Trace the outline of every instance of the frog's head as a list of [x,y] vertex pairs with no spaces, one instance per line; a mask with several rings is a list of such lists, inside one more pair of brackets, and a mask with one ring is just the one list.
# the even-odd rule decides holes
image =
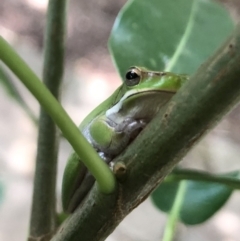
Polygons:
[[176,93],[179,88],[187,81],[188,77],[187,75],[181,75],[168,72],[151,71],[143,67],[139,67],[135,66],[130,68],[126,73],[124,82],[117,92],[115,101],[114,105],[118,103],[120,104],[134,100],[138,101],[138,106],[141,100],[145,102],[151,102],[150,98],[164,99],[164,95],[171,97],[174,93]]
[[186,81],[188,77],[185,75],[174,74],[170,72],[165,72],[151,71],[143,67],[139,67],[135,66],[130,68],[127,72],[125,76],[125,80],[126,92],[134,92],[157,91],[162,91],[171,92],[175,93]]
[[130,68],[126,73],[124,82],[117,92],[115,101],[112,107],[106,113],[107,116],[115,120],[117,119],[123,121],[118,117],[115,116],[119,114],[124,118],[129,117],[129,118],[133,117],[136,119],[151,119],[155,114],[177,91],[186,81],[189,78],[185,75],[174,74],[170,72],[163,72],[151,71],[143,67],[135,67]]

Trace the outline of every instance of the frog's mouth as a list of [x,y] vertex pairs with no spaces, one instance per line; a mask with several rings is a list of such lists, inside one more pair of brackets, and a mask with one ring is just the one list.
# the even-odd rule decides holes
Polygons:
[[146,94],[161,93],[168,93],[174,95],[172,94],[176,93],[176,91],[167,89],[141,89],[140,91],[136,90],[131,90],[126,93],[119,101],[117,104],[119,103],[123,103],[123,101],[134,96]]
[[124,102],[125,101],[128,99],[132,98],[130,97],[135,97],[139,95],[145,96],[147,94],[153,95],[155,93],[166,93],[164,94],[170,93],[168,94],[172,95],[177,92],[175,91],[155,89],[150,90],[148,89],[141,89],[141,91],[133,90],[127,92],[114,106],[106,111],[106,116],[110,116],[111,114],[118,113],[121,109]]

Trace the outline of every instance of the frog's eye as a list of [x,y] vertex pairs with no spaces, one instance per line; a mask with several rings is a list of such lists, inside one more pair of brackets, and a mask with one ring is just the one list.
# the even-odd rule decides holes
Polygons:
[[127,86],[134,86],[138,84],[140,82],[141,78],[141,73],[138,69],[134,68],[131,68],[126,74],[125,78],[125,82]]

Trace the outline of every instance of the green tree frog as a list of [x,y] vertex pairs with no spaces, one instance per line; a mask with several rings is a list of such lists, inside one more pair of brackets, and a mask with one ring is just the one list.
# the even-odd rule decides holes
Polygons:
[[[167,72],[161,72],[151,71],[142,67],[131,67],[127,72],[123,84],[107,99],[96,108],[84,119],[79,128],[86,138],[96,150],[104,161],[110,164],[113,158],[120,154],[139,133],[152,119],[164,104],[165,105],[176,92],[189,78],[185,75],[180,75]],[[93,185],[95,180],[80,160],[75,152],[70,156],[66,166],[63,178],[62,193],[63,210],[70,213],[75,210],[87,194]]]

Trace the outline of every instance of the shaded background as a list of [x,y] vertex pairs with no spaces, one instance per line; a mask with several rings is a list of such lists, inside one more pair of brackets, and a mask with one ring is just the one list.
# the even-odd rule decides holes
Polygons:
[[[105,0],[93,1],[84,1],[70,0],[68,10],[68,28],[67,32],[65,73],[63,85],[62,100],[64,106],[76,124],[79,124],[86,114],[109,95],[120,83],[120,79],[113,65],[107,49],[107,42],[112,26],[117,14],[127,0],[109,1]],[[0,233],[0,240],[25,240],[27,235],[30,213],[33,177],[36,148],[37,129],[18,104],[11,99],[0,84]],[[0,0],[0,34],[8,40],[39,76],[41,76],[42,64],[43,31],[44,31],[47,0]],[[213,172],[225,172],[240,169],[239,159],[240,155],[240,129],[239,125],[240,115],[240,110],[237,106],[208,136],[195,147],[183,161],[183,166],[194,167]],[[222,210],[204,224],[188,228],[180,223],[176,240],[235,241],[240,240],[240,194],[235,192]],[[140,207],[136,209],[125,219],[108,239],[108,241],[154,241],[160,240],[163,232],[166,216],[158,211],[152,204],[150,200],[146,200]],[[60,148],[57,195],[60,210],[60,194],[62,173],[71,148],[66,141],[62,139]],[[36,101],[20,83],[13,78],[15,83],[34,113],[38,115],[39,107]],[[240,2],[237,0],[223,1],[237,22],[240,8]]]

